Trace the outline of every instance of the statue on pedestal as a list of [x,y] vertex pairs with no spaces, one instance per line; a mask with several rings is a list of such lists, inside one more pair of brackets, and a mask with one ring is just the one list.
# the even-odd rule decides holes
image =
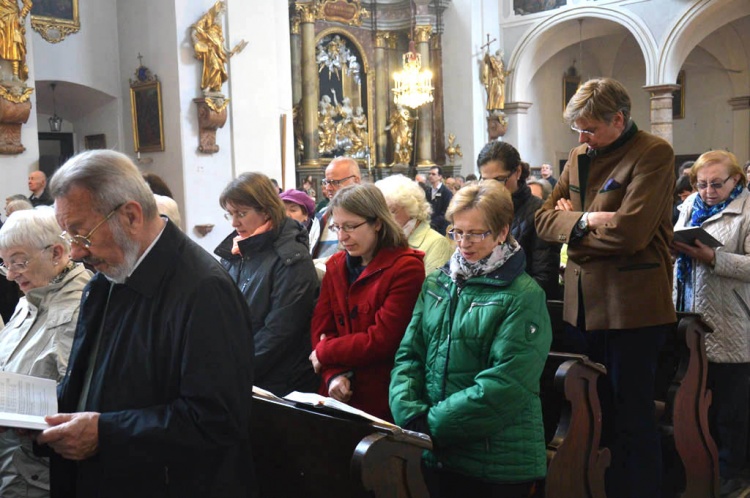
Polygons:
[[28,77],[28,69],[26,62],[25,19],[32,7],[32,0],[22,0],[22,5],[20,9],[17,0],[0,0],[0,59],[11,62],[12,68],[12,77],[21,82],[25,82]]
[[394,149],[394,160],[392,164],[410,164],[413,148],[412,133],[412,126],[415,120],[411,115],[408,109],[399,104],[397,107],[396,112],[392,113],[388,124],[385,128],[386,131],[390,131]]
[[20,8],[17,0],[0,0],[0,154],[21,154],[25,149],[21,142],[21,125],[27,122],[31,108],[30,96],[34,89],[27,86],[28,68],[26,61],[25,19],[32,7],[32,0],[21,0]]
[[201,79],[201,88],[209,106],[216,106],[216,112],[220,111],[229,102],[221,92],[222,84],[228,80],[226,65],[230,58],[244,49],[247,43],[243,39],[231,50],[227,49],[224,44],[223,30],[219,21],[219,16],[226,8],[223,0],[218,0],[214,6],[193,25],[191,34],[196,58],[203,61],[203,67]]
[[505,68],[502,58],[502,51],[495,56],[491,56],[486,50],[482,64],[482,82],[485,87],[487,94],[487,102],[486,109],[490,111],[504,109],[505,101],[505,81],[506,77],[509,73]]

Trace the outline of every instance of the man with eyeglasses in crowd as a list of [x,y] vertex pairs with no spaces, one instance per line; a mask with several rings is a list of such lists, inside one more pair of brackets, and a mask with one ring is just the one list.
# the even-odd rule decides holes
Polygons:
[[607,368],[606,383],[599,386],[603,415],[602,445],[610,448],[612,459],[606,477],[607,497],[652,498],[661,496],[661,452],[654,411],[654,388],[657,357],[665,337],[676,321],[671,285],[672,265],[669,247],[673,237],[671,218],[672,206],[671,192],[675,181],[673,149],[667,141],[638,129],[630,117],[631,100],[624,86],[611,78],[591,79],[581,86],[566,108],[564,118],[578,135],[579,146],[571,150],[567,163],[552,194],[536,215],[537,233],[548,241],[568,243],[568,258],[564,282],[564,320],[568,325],[565,336],[574,352],[584,353]]
[[[324,195],[330,200],[342,188],[346,186],[361,183],[361,175],[358,163],[350,157],[340,157],[332,160],[326,168],[325,177],[322,181]],[[327,205],[316,214],[320,224],[321,232],[316,244],[311,253],[316,262],[316,267],[320,268],[324,267],[324,261],[339,250],[337,234],[328,229],[330,217]]]
[[220,264],[165,218],[159,216],[153,196],[134,163],[122,153],[96,149],[71,158],[54,176],[50,186],[58,222],[65,231],[60,236],[70,242],[72,259],[85,261],[98,271],[84,291],[67,373],[58,388],[59,413],[45,418],[52,427],[42,432],[36,441],[51,448],[51,495],[69,497],[252,496],[253,480],[249,435],[254,356],[250,314],[240,291]]
[[431,227],[441,235],[445,235],[448,226],[448,222],[445,217],[445,214],[453,195],[451,191],[443,182],[442,168],[438,166],[434,166],[429,169],[428,178],[431,187],[426,190],[427,199],[432,208],[431,221]]

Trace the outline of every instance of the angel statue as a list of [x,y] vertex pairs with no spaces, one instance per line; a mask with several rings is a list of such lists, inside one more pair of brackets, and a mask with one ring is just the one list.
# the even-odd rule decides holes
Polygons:
[[224,44],[223,31],[218,17],[225,11],[226,7],[224,0],[220,0],[193,25],[191,34],[196,58],[203,61],[203,68],[201,80],[201,85],[204,95],[222,97],[221,90],[223,84],[228,78],[226,65],[231,57],[244,49],[247,43],[243,39],[231,50],[227,49]]
[[27,81],[28,75],[28,68],[26,64],[25,27],[25,19],[31,10],[32,6],[32,0],[21,0],[22,7],[19,9],[17,0],[0,0],[0,60],[9,61],[11,64],[13,77],[23,82]]
[[395,112],[392,113],[388,124],[385,128],[386,131],[390,131],[394,149],[394,159],[393,164],[411,164],[411,159],[413,146],[412,135],[412,125],[415,120],[411,115],[408,109],[399,104]]
[[491,56],[487,50],[482,63],[482,83],[485,87],[487,94],[487,102],[486,109],[490,111],[504,109],[505,101],[505,81],[506,77],[510,72],[506,71],[502,58],[503,52],[498,52],[495,56]]

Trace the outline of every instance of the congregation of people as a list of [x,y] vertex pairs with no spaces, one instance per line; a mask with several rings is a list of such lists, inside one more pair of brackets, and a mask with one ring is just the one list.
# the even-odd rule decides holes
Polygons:
[[[326,166],[318,200],[313,178],[305,178],[298,189],[281,190],[264,173],[244,172],[229,182],[217,200],[232,228],[211,255],[180,230],[181,218],[169,187],[154,173],[143,174],[126,155],[110,150],[87,151],[71,158],[48,179],[40,170],[29,175],[29,194],[8,198],[0,232],[1,288],[0,370],[51,379],[57,383],[59,413],[46,416],[47,430],[0,429],[0,497],[255,497],[256,485],[249,425],[253,385],[282,397],[294,391],[316,392],[431,438],[433,446],[423,454],[422,473],[431,498],[475,496],[516,498],[544,496],[547,459],[539,381],[554,337],[546,301],[562,298],[565,327],[559,342],[570,352],[583,354],[607,368],[598,389],[602,404],[602,444],[612,452],[605,483],[608,498],[661,497],[662,457],[654,405],[654,384],[659,352],[681,312],[699,313],[714,332],[706,337],[711,434],[718,446],[722,497],[748,485],[747,453],[750,375],[750,162],[743,169],[730,151],[707,151],[676,178],[672,146],[639,128],[631,118],[628,91],[616,80],[601,78],[582,83],[563,116],[579,139],[557,179],[550,164],[542,164],[537,178],[513,144],[493,139],[478,152],[475,175],[445,177],[441,166],[431,167],[425,176],[390,175],[371,184],[353,157],[337,157]],[[700,226],[721,244],[673,242],[673,230]]]

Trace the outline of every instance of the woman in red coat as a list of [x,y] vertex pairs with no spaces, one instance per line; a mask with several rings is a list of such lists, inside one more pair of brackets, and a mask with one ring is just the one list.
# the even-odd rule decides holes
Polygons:
[[344,249],[331,257],[327,263],[320,296],[312,318],[312,352],[310,359],[315,369],[322,377],[321,393],[387,420],[393,420],[388,405],[389,382],[395,354],[408,324],[424,278],[423,252],[409,248],[406,238],[389,211],[382,193],[373,184],[346,186],[335,195],[329,207],[331,218],[330,230],[337,233],[340,244]]

